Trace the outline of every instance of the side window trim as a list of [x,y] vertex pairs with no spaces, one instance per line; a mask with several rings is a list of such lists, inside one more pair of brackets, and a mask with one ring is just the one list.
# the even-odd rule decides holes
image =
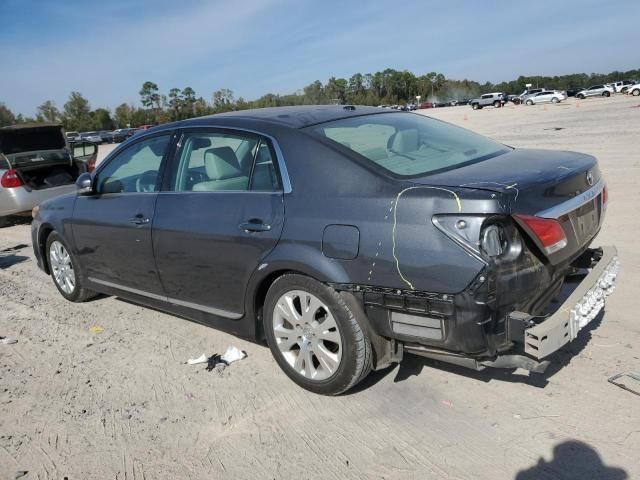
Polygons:
[[[163,159],[164,171],[175,168],[177,176],[180,158],[179,156],[184,136],[191,133],[200,132],[238,133],[250,133],[260,137],[259,145],[263,140],[267,140],[267,144],[273,154],[275,154],[275,166],[282,193],[288,194],[292,192],[292,187],[288,172],[282,151],[276,139],[272,136],[259,131],[240,127],[215,126],[211,126],[191,126],[178,129],[174,131],[174,140],[167,150],[169,154],[167,159]],[[187,192],[175,192],[170,184],[171,174],[163,174],[161,184],[158,193],[163,194],[172,194],[189,193]],[[254,156],[249,186],[251,186],[252,177],[255,166],[255,160],[257,153],[257,147]],[[247,190],[243,193],[274,193],[272,192],[266,192]],[[179,141],[175,141],[176,137]],[[234,193],[230,191],[228,193]]]

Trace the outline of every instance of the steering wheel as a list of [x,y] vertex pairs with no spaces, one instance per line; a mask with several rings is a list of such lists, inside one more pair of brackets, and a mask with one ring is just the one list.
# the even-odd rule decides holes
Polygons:
[[157,178],[157,171],[150,170],[140,175],[136,180],[136,192],[153,192],[155,189]]

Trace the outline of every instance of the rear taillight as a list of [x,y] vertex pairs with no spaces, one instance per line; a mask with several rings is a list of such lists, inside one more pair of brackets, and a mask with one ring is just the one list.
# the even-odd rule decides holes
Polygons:
[[605,207],[606,207],[608,198],[608,193],[607,188],[608,187],[604,186],[602,192],[602,206]]
[[16,170],[10,169],[5,172],[0,179],[0,185],[5,188],[14,188],[22,186],[23,183],[18,175]]
[[95,159],[91,159],[86,162],[87,173],[92,173],[95,169],[96,164],[96,160]]
[[562,227],[558,221],[554,219],[550,219],[527,215],[515,215],[516,219],[526,226],[536,237],[547,254],[551,254],[558,251],[567,245],[567,241],[566,236]]

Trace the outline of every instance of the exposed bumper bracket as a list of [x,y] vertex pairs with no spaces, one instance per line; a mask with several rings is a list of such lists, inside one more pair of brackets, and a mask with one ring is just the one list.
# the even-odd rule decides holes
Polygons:
[[578,332],[596,317],[605,304],[605,297],[612,293],[619,266],[616,247],[602,247],[602,255],[600,259],[573,292],[555,313],[541,323],[525,330],[519,341],[523,342],[525,353],[537,359],[543,359],[577,337]]

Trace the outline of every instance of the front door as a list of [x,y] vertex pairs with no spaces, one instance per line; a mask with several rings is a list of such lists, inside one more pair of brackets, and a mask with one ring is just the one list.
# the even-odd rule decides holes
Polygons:
[[74,210],[72,230],[78,257],[90,282],[134,292],[162,296],[163,292],[157,274],[151,242],[151,228],[159,186],[162,161],[170,141],[170,133],[150,137],[146,137],[122,150],[110,158],[99,168],[94,177],[93,193],[78,196]]
[[183,132],[173,160],[169,165],[162,192],[158,196],[153,226],[153,240],[159,274],[170,302],[223,317],[237,319],[244,314],[245,291],[251,275],[276,244],[280,236],[283,224],[283,196],[275,154],[270,141],[256,134],[216,129]]

